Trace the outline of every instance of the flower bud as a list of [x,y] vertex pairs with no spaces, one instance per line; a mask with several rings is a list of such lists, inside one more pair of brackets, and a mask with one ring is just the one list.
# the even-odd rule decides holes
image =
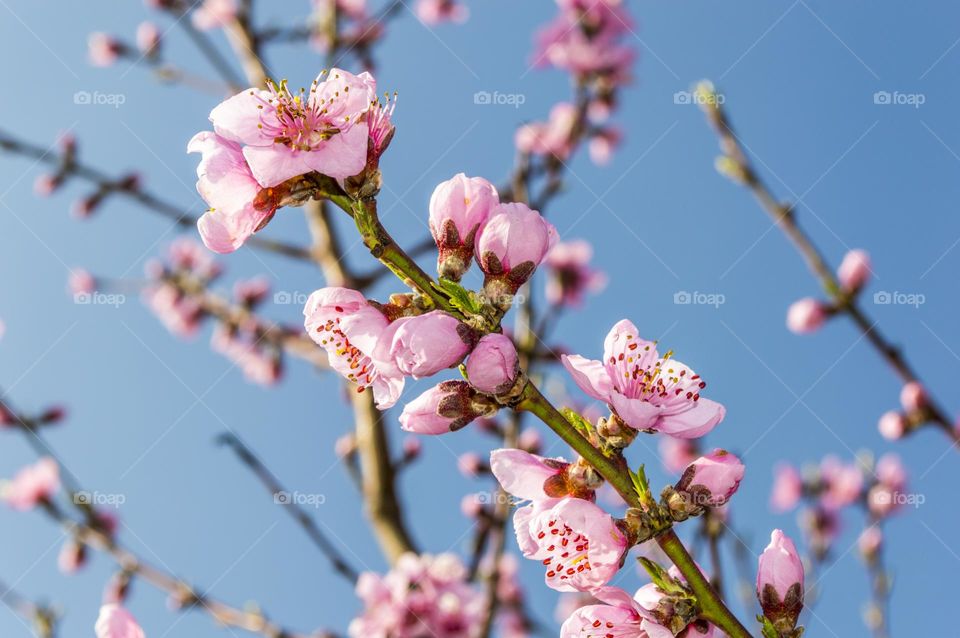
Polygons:
[[481,338],[467,360],[466,367],[467,377],[471,385],[478,390],[490,394],[501,394],[510,390],[515,384],[519,371],[518,355],[512,339],[502,334],[492,333]]
[[496,406],[477,392],[465,381],[445,381],[431,388],[406,405],[399,419],[403,430],[420,434],[440,434],[461,429],[479,416],[488,416],[497,410]]
[[87,557],[86,546],[82,543],[77,542],[75,539],[68,539],[62,547],[58,557],[58,567],[62,574],[72,574],[78,571],[85,565]]
[[694,505],[716,507],[725,504],[737,490],[744,475],[745,467],[736,456],[722,449],[717,449],[709,454],[699,458],[687,467],[675,488],[678,492],[686,492],[692,495]]
[[878,430],[883,437],[888,440],[896,440],[902,438],[906,431],[907,424],[903,415],[896,411],[889,411],[882,415],[878,423]]
[[99,32],[89,34],[88,43],[88,55],[90,63],[95,66],[104,67],[112,66],[125,51],[124,45],[119,41],[113,37],[107,34]]
[[479,233],[476,249],[476,258],[485,275],[484,289],[488,298],[501,307],[506,307],[510,302],[503,298],[512,295],[530,278],[551,247],[556,243],[558,236],[555,227],[544,219],[540,214],[520,202],[495,206],[486,224]]
[[499,197],[495,187],[485,179],[478,177],[468,178],[462,172],[438,185],[431,196],[429,207],[429,228],[439,250],[437,271],[442,277],[458,281],[469,268],[473,253],[476,236],[480,228],[487,220],[492,209],[499,204]]
[[464,476],[472,478],[476,477],[485,470],[485,465],[477,454],[472,452],[468,452],[461,455],[458,459],[458,469]]
[[69,290],[72,295],[89,295],[95,292],[97,284],[95,278],[87,271],[83,269],[74,269],[69,272],[68,285]]
[[152,22],[144,21],[138,27],[136,33],[136,42],[138,50],[147,57],[155,57],[159,52],[159,48],[161,40],[161,33],[157,26]]
[[793,542],[778,528],[771,533],[771,542],[760,556],[759,561],[756,592],[764,614],[782,634],[794,629],[803,606],[804,586],[804,573],[802,564]]
[[803,494],[803,481],[798,471],[792,465],[782,464],[775,468],[773,485],[770,502],[773,509],[778,512],[787,512],[796,506]]
[[854,292],[858,290],[869,280],[871,273],[871,262],[868,252],[858,249],[849,251],[844,257],[838,269],[837,274],[838,280],[845,291],[850,292]]
[[418,378],[428,377],[442,370],[459,364],[469,351],[475,337],[470,329],[451,315],[440,311],[433,311],[422,315],[402,317],[391,322],[380,338],[374,353],[374,359],[391,360],[402,375]]
[[815,331],[821,327],[826,320],[827,314],[825,307],[820,301],[810,297],[799,300],[793,303],[788,310],[787,319],[787,326],[790,331],[799,334],[810,333]]
[[916,381],[912,381],[905,384],[901,390],[900,397],[900,401],[903,408],[908,412],[915,412],[925,408],[928,401],[928,396],[925,389],[922,384]]
[[864,530],[859,537],[858,542],[858,546],[862,557],[868,562],[873,561],[876,557],[882,546],[883,537],[882,532],[878,526],[872,525]]

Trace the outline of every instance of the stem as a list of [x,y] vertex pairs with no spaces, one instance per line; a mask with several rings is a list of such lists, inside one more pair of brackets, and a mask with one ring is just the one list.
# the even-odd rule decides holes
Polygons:
[[[626,465],[622,458],[614,460],[606,456],[579,433],[566,419],[542,394],[531,382],[526,388],[516,409],[529,411],[539,418],[586,460],[613,486],[630,507],[642,507],[627,471]],[[681,572],[700,604],[702,616],[722,630],[731,638],[751,638],[751,634],[737,619],[725,605],[716,591],[701,572],[672,528],[655,538],[660,547]]]
[[[313,517],[306,512],[303,507],[294,502],[283,503],[284,508],[303,529],[310,539],[331,563],[335,571],[354,584],[358,578],[358,573],[340,554],[334,545],[322,532]],[[244,465],[252,471],[271,494],[288,493],[273,474],[241,440],[234,433],[225,433],[218,438],[219,442],[226,444],[233,450]]]
[[[734,161],[740,170],[739,180],[749,189],[761,207],[792,243],[833,304],[836,314],[846,314],[878,353],[904,382],[919,382],[919,378],[900,350],[876,328],[877,322],[871,319],[857,303],[857,299],[844,291],[820,250],[814,243],[810,235],[799,226],[794,208],[777,200],[764,180],[759,177],[739,139],[734,132],[726,114],[719,104],[712,103],[704,106],[708,120],[720,137],[721,147],[728,158]],[[924,413],[929,422],[937,426],[956,444],[960,443],[960,432],[955,430],[951,419],[933,396],[929,394]]]

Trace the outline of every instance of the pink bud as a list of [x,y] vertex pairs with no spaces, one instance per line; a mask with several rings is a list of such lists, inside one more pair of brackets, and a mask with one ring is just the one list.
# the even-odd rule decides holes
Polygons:
[[737,490],[745,472],[744,466],[736,456],[722,449],[717,449],[709,454],[699,458],[687,467],[675,489],[688,492],[694,495],[696,504],[706,506],[715,507],[725,504]]
[[62,547],[58,557],[58,567],[61,572],[65,574],[73,574],[82,568],[86,562],[86,548],[84,544],[80,543],[73,539],[69,539]]
[[866,251],[857,249],[849,251],[845,256],[837,272],[838,279],[841,285],[846,291],[850,292],[858,290],[869,280],[871,273],[871,261],[869,255]]
[[888,411],[882,415],[878,423],[878,430],[883,437],[888,440],[896,440],[902,438],[906,431],[906,421],[903,415],[896,411]]
[[156,55],[159,51],[159,47],[161,40],[161,32],[154,23],[145,21],[138,26],[136,33],[136,39],[137,47],[141,53],[149,57]]
[[512,339],[502,334],[492,333],[482,337],[468,358],[466,365],[467,376],[471,385],[482,392],[490,394],[498,394],[506,392],[512,388],[519,374],[518,355]]
[[484,510],[484,504],[483,500],[486,495],[482,494],[466,494],[461,501],[461,511],[467,518],[476,518],[480,516]]
[[476,477],[480,474],[484,467],[483,462],[477,454],[470,452],[461,455],[458,459],[458,469],[465,477]]
[[925,389],[922,384],[916,381],[912,381],[905,384],[901,390],[900,397],[900,401],[903,408],[908,412],[914,412],[922,409],[926,407],[928,400],[928,396]]
[[511,203],[497,205],[492,211],[488,222],[481,230],[477,239],[476,254],[477,260],[487,277],[506,278],[508,292],[513,293],[533,274],[533,270],[539,265],[551,247],[556,243],[558,235],[555,227],[544,219],[540,214],[521,203]]
[[58,423],[66,417],[67,412],[65,407],[56,405],[46,408],[37,419],[43,424],[53,424]]
[[538,453],[542,448],[543,444],[542,437],[539,431],[531,428],[530,429],[523,430],[518,438],[518,447],[521,449],[534,454]]
[[338,457],[341,458],[348,456],[356,452],[356,437],[352,434],[346,434],[338,438],[335,443],[335,452]]
[[868,561],[873,559],[879,551],[882,546],[883,536],[882,532],[878,526],[872,525],[864,530],[861,534],[858,540],[858,545],[862,556]]
[[475,239],[480,227],[486,222],[492,209],[500,203],[496,188],[488,181],[479,177],[468,178],[462,172],[438,185],[431,196],[429,207],[429,225],[431,233],[439,249],[438,262],[438,272],[445,277],[458,281],[469,267],[473,252]]
[[47,174],[42,174],[37,176],[34,182],[34,191],[38,196],[45,197],[50,195],[59,188],[62,182],[62,179],[55,175]]
[[406,405],[399,419],[403,430],[420,434],[440,434],[460,429],[479,416],[496,408],[484,400],[464,381],[445,381],[431,388]]
[[108,67],[114,64],[124,51],[123,45],[113,37],[104,33],[96,32],[89,35],[88,42],[88,54],[91,64],[101,67]]
[[73,269],[70,273],[68,281],[68,286],[71,294],[75,295],[86,294],[92,294],[96,289],[96,280],[89,272],[83,269]]
[[105,604],[101,609],[95,628],[97,638],[144,638],[144,633],[133,616],[124,608],[116,604]]
[[373,359],[392,360],[401,374],[417,378],[428,377],[442,370],[459,364],[467,353],[471,344],[472,336],[468,327],[461,323],[454,317],[441,311],[433,311],[423,315],[402,317],[390,323],[379,339]]
[[402,446],[404,457],[408,460],[416,459],[420,454],[422,450],[422,444],[419,438],[412,437],[408,437],[403,440]]
[[788,310],[787,319],[787,328],[796,334],[812,333],[821,327],[825,321],[827,315],[825,307],[819,300],[809,297],[797,301],[792,304]]
[[775,468],[774,480],[770,502],[773,509],[778,512],[785,512],[794,508],[801,498],[803,491],[803,482],[799,473],[792,465],[782,464]]
[[757,582],[757,595],[765,616],[775,623],[779,620],[786,620],[793,628],[803,606],[804,586],[804,572],[802,564],[792,540],[776,528],[771,535],[771,541],[759,558]]

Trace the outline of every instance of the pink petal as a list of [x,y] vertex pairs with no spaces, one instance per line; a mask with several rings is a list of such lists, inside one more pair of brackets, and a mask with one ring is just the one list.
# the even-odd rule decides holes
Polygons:
[[608,373],[601,361],[589,360],[579,355],[562,355],[561,359],[564,366],[571,375],[576,383],[585,393],[598,400],[609,401],[613,385]]
[[516,497],[525,500],[542,500],[548,498],[544,490],[544,482],[558,473],[559,469],[547,467],[545,458],[517,449],[499,449],[491,452],[490,459],[490,468],[504,490]]
[[653,427],[658,431],[682,438],[690,439],[702,437],[723,420],[725,413],[724,405],[708,399],[701,398],[692,403],[693,407],[677,413],[664,413]]
[[271,95],[268,91],[250,88],[227,99],[212,110],[209,117],[219,135],[232,141],[252,145],[271,145],[273,140],[265,136],[259,126],[261,119],[276,122],[276,116],[269,105]]
[[335,135],[319,146],[316,150],[306,153],[303,159],[304,164],[314,171],[339,179],[342,179],[356,175],[363,171],[367,157],[368,126],[365,122],[354,125],[344,132]]
[[307,163],[307,158],[313,152],[296,150],[280,144],[273,144],[269,146],[244,146],[243,153],[254,177],[264,188],[275,186],[292,178],[313,171]]

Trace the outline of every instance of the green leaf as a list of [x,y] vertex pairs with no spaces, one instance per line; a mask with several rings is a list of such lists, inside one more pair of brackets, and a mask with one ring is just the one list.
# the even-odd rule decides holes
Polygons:
[[441,278],[432,285],[446,295],[450,300],[452,306],[466,314],[480,314],[482,309],[482,305],[476,293],[465,288],[458,283],[448,279]]
[[561,411],[564,416],[571,425],[579,432],[586,437],[589,438],[593,431],[593,427],[588,420],[587,420],[575,410],[564,407]]
[[645,557],[639,557],[638,560],[649,575],[652,581],[663,593],[670,594],[685,594],[687,593],[683,586],[673,578],[669,574],[664,568],[657,563]]
[[641,465],[636,472],[628,471],[635,490],[641,502],[648,505],[651,499],[649,486],[647,478],[645,474],[645,469],[643,465]]
[[758,615],[757,620],[762,624],[762,635],[766,638],[781,638],[780,632],[776,629],[774,625],[769,619],[762,615]]

